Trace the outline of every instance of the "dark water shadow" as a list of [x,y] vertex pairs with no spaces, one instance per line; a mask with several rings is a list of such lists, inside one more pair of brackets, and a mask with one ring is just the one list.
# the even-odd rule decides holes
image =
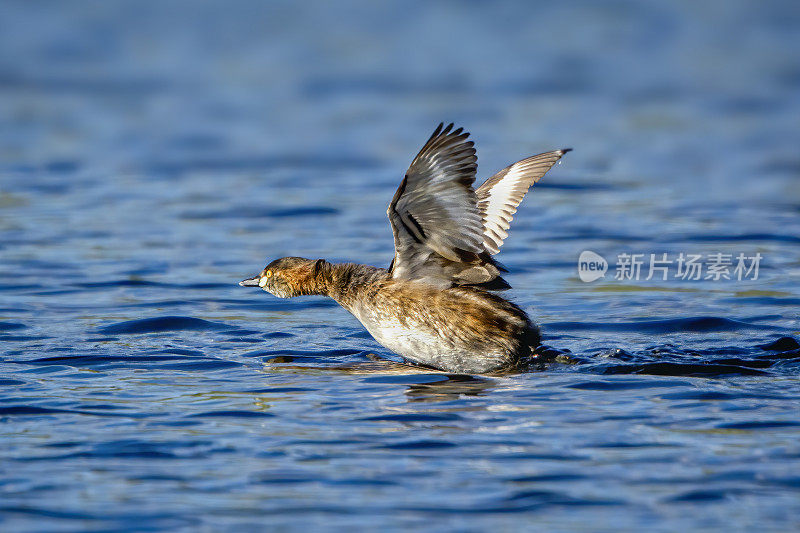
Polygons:
[[565,354],[573,363],[580,365],[581,371],[606,375],[632,374],[716,378],[732,376],[765,376],[781,374],[788,372],[795,373],[800,369],[800,343],[792,337],[781,337],[771,342],[750,347],[737,347],[725,346],[702,349],[680,348],[670,344],[657,345],[638,352],[631,352],[621,349],[587,356],[583,355]]

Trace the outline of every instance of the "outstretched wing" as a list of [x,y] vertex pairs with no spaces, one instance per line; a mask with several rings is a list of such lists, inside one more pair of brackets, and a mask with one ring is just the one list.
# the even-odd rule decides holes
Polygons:
[[507,231],[519,205],[530,187],[540,179],[561,157],[572,149],[562,149],[540,154],[524,159],[507,167],[488,179],[476,191],[478,205],[483,221],[483,245],[486,251],[492,254],[497,254],[505,238],[509,235]]
[[395,244],[395,256],[390,270],[393,278],[418,279],[442,286],[485,283],[497,277],[498,271],[491,259],[484,251],[484,226],[473,185],[478,164],[473,142],[467,140],[469,135],[460,128],[453,130],[453,123],[445,127],[440,124],[412,162],[387,211],[393,231]]

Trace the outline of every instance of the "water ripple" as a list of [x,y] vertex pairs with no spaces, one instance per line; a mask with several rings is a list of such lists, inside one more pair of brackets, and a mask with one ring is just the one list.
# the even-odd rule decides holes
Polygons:
[[647,333],[652,334],[665,333],[688,332],[735,331],[749,329],[770,331],[784,329],[773,325],[754,324],[722,317],[689,317],[682,318],[659,320],[644,320],[625,322],[565,322],[547,323],[546,327],[563,331],[614,331]]
[[99,333],[114,335],[164,332],[175,331],[213,331],[231,327],[224,324],[191,317],[181,316],[165,316],[163,317],[149,318],[126,321],[106,326],[98,329]]

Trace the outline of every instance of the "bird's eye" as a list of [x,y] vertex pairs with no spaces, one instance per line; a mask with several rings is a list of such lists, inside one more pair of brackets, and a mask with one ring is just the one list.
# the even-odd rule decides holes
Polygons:
[[272,277],[272,273],[273,274],[271,270],[267,270],[262,276],[259,281],[259,286],[263,288],[264,288],[268,281],[268,278]]

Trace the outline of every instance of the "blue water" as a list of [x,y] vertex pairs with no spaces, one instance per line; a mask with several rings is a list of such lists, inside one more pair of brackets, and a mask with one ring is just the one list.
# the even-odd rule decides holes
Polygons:
[[[208,531],[360,529],[614,531],[787,531],[800,528],[800,126],[800,9],[796,2],[585,2],[550,3],[397,3],[4,2],[0,19],[0,529],[4,531]],[[567,146],[575,149],[527,196],[499,258],[509,268],[510,296],[542,326],[549,361],[524,374],[470,377],[404,369],[344,311],[321,297],[283,300],[235,284],[284,254],[387,266],[394,249],[385,209],[415,151],[442,119],[465,126],[477,142],[481,178],[526,155]],[[613,267],[622,253],[762,254],[758,280],[615,280]],[[590,249],[610,262],[606,278],[586,284],[577,277],[577,257]]]

